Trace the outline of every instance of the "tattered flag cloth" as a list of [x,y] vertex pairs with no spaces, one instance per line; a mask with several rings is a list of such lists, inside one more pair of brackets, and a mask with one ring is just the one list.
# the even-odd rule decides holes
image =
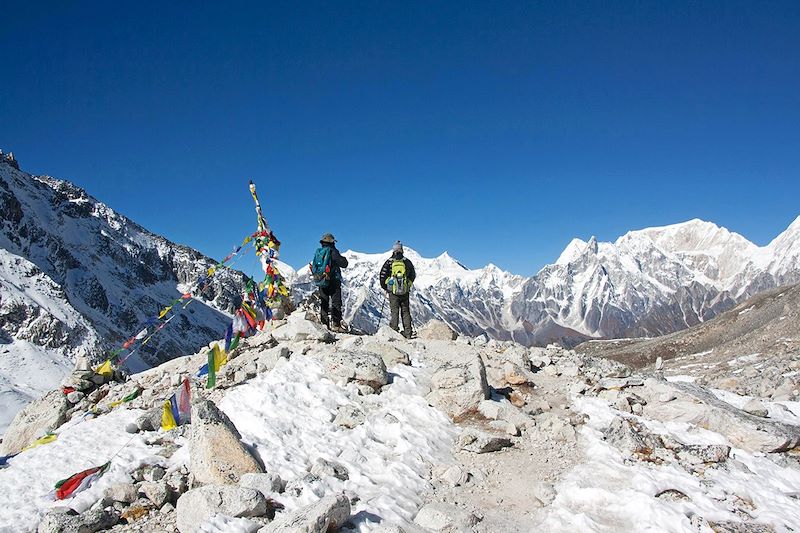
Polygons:
[[208,369],[207,373],[208,373],[206,388],[210,389],[214,387],[216,382],[216,375],[222,365],[224,365],[227,361],[227,355],[225,351],[220,349],[219,344],[214,344],[213,348],[209,351],[207,367]]
[[48,433],[41,437],[23,449],[23,451],[29,450],[43,445],[48,444],[56,440],[57,440],[57,434],[52,433]]
[[109,377],[113,375],[113,368],[110,359],[107,359],[105,362],[96,369],[95,368],[95,373],[99,374],[105,377]]
[[103,475],[110,465],[110,461],[98,467],[94,467],[75,474],[65,479],[58,481],[55,485],[54,497],[58,500],[62,500],[71,497],[77,493],[87,488],[97,479]]
[[180,425],[188,424],[191,420],[191,408],[190,385],[188,378],[184,378],[183,382],[179,388],[163,405],[161,426],[163,430],[168,431]]
[[133,392],[127,395],[121,399],[110,403],[109,405],[112,409],[124,403],[131,401],[137,397],[141,391],[141,388],[136,388]]

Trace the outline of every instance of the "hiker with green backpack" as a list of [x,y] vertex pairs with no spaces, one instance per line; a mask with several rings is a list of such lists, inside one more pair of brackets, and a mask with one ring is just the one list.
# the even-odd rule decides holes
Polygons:
[[320,246],[316,251],[313,261],[309,264],[312,280],[319,289],[320,305],[320,318],[322,323],[330,329],[337,332],[342,332],[342,279],[341,268],[346,268],[348,264],[348,259],[341,255],[335,245],[336,240],[332,234],[326,232],[320,240]]
[[392,246],[392,255],[384,264],[380,272],[380,285],[387,292],[390,305],[390,327],[399,332],[399,318],[402,313],[403,335],[407,338],[412,338],[412,321],[410,311],[410,290],[416,276],[414,267],[411,261],[404,257],[403,245],[399,240]]

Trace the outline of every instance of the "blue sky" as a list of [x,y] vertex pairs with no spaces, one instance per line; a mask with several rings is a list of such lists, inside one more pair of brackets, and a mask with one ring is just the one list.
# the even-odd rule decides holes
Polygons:
[[765,244],[800,214],[800,2],[721,2],[427,2],[187,3],[141,3],[122,9],[109,2],[5,2],[0,30],[0,149],[15,151],[25,170],[67,179],[151,230],[220,258],[255,226],[247,179],[257,182],[267,218],[283,242],[283,258],[296,267],[308,261],[322,232],[333,231],[342,249],[383,252],[398,238],[430,257],[446,250],[472,268],[491,262],[526,276],[554,260],[572,237],[613,239],[631,229],[703,217]]

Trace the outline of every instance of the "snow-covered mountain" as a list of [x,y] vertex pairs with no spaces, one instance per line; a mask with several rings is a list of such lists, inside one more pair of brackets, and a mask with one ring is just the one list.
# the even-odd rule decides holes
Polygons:
[[[588,338],[652,336],[680,330],[713,317],[762,290],[800,281],[800,217],[784,232],[766,247],[758,247],[740,235],[700,220],[630,232],[611,243],[573,239],[556,261],[528,279],[505,272],[493,265],[471,271],[445,253],[434,259],[424,258],[414,251],[406,249],[419,274],[412,297],[413,316],[418,325],[434,317],[445,321],[458,332],[469,335],[484,333],[500,340],[514,340],[531,346],[556,342],[571,346]],[[351,266],[343,271],[345,279],[345,319],[361,330],[374,331],[388,312],[376,275],[390,254],[368,254],[346,251]],[[295,283],[295,298],[300,301],[314,291],[305,268],[300,270]]]
[[[20,170],[14,160],[0,157],[0,402],[6,411],[14,410],[45,391],[55,387],[63,375],[71,369],[73,356],[83,354],[97,360],[104,352],[138,331],[137,327],[180,294],[179,287],[192,284],[214,261],[187,247],[175,244],[146,230],[68,182],[45,176],[33,176]],[[205,303],[193,303],[155,337],[147,347],[127,361],[130,370],[140,370],[182,354],[192,352],[223,334],[230,317],[225,312],[241,285],[241,274],[225,270],[215,275]]]

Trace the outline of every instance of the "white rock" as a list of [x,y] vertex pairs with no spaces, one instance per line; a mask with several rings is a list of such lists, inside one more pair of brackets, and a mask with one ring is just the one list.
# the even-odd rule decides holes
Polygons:
[[407,340],[402,334],[394,330],[389,327],[384,325],[379,328],[375,335],[375,339],[387,341],[385,340],[405,341]]
[[452,341],[458,339],[458,334],[442,321],[433,319],[427,322],[423,327],[418,330],[417,335],[420,339]]
[[54,430],[66,421],[66,412],[71,407],[61,390],[54,390],[40,398],[33,401],[29,404],[16,415],[7,430],[0,445],[0,455],[8,455],[17,453],[37,439],[48,432]]
[[475,514],[460,507],[445,503],[431,503],[424,506],[418,513],[414,519],[415,523],[422,527],[435,532],[468,531],[479,522],[479,518]]
[[144,495],[158,508],[165,504],[169,498],[169,490],[167,487],[166,482],[145,482],[140,485],[139,490]]
[[551,483],[543,482],[535,482],[532,487],[532,491],[533,495],[546,505],[550,505],[555,499],[557,494],[555,488]]
[[282,492],[285,485],[282,479],[277,474],[271,473],[246,473],[241,476],[241,480],[238,486],[245,488],[250,488],[260,491],[266,498],[270,495]]
[[371,387],[374,391],[378,391],[384,385],[388,384],[388,375],[385,364],[381,356],[373,353],[359,352],[338,352],[328,353],[323,356],[322,363],[328,373],[333,377],[353,381]]
[[742,410],[752,415],[764,418],[768,416],[768,410],[766,406],[760,401],[756,399],[750,399],[742,408]]
[[215,514],[219,513],[232,517],[246,517],[261,516],[265,514],[267,509],[267,503],[265,498],[258,490],[227,485],[208,485],[189,491],[183,494],[178,500],[176,509],[177,513],[177,527],[181,533],[194,533],[200,525]]
[[262,473],[263,469],[259,463],[242,443],[240,434],[229,418],[210,401],[203,401],[192,404],[192,421],[189,441],[190,461],[190,470],[198,482],[203,483],[233,484],[239,482],[242,475],[249,472]]
[[137,488],[131,483],[117,483],[104,490],[104,497],[117,502],[128,503],[132,503],[138,499]]
[[400,364],[405,365],[410,365],[410,361],[409,354],[390,343],[384,343],[373,341],[362,344],[360,351],[380,355],[384,361],[386,367],[389,368]]
[[433,390],[428,394],[427,399],[435,406],[456,420],[475,412],[482,401],[489,398],[489,387],[487,382],[485,368],[482,360],[478,355],[450,361],[450,368],[446,367],[434,373],[431,380]]
[[349,499],[343,494],[326,496],[315,503],[301,508],[285,516],[277,515],[275,521],[260,530],[260,533],[325,533],[329,531],[337,531],[349,519],[351,510]]
[[293,313],[288,318],[286,324],[277,328],[272,332],[272,336],[279,341],[291,341],[314,340],[322,342],[332,342],[335,336],[326,328],[320,324],[307,319],[301,313]]
[[511,441],[506,435],[482,431],[472,428],[466,428],[459,437],[457,444],[460,449],[476,453],[491,453],[512,445]]

